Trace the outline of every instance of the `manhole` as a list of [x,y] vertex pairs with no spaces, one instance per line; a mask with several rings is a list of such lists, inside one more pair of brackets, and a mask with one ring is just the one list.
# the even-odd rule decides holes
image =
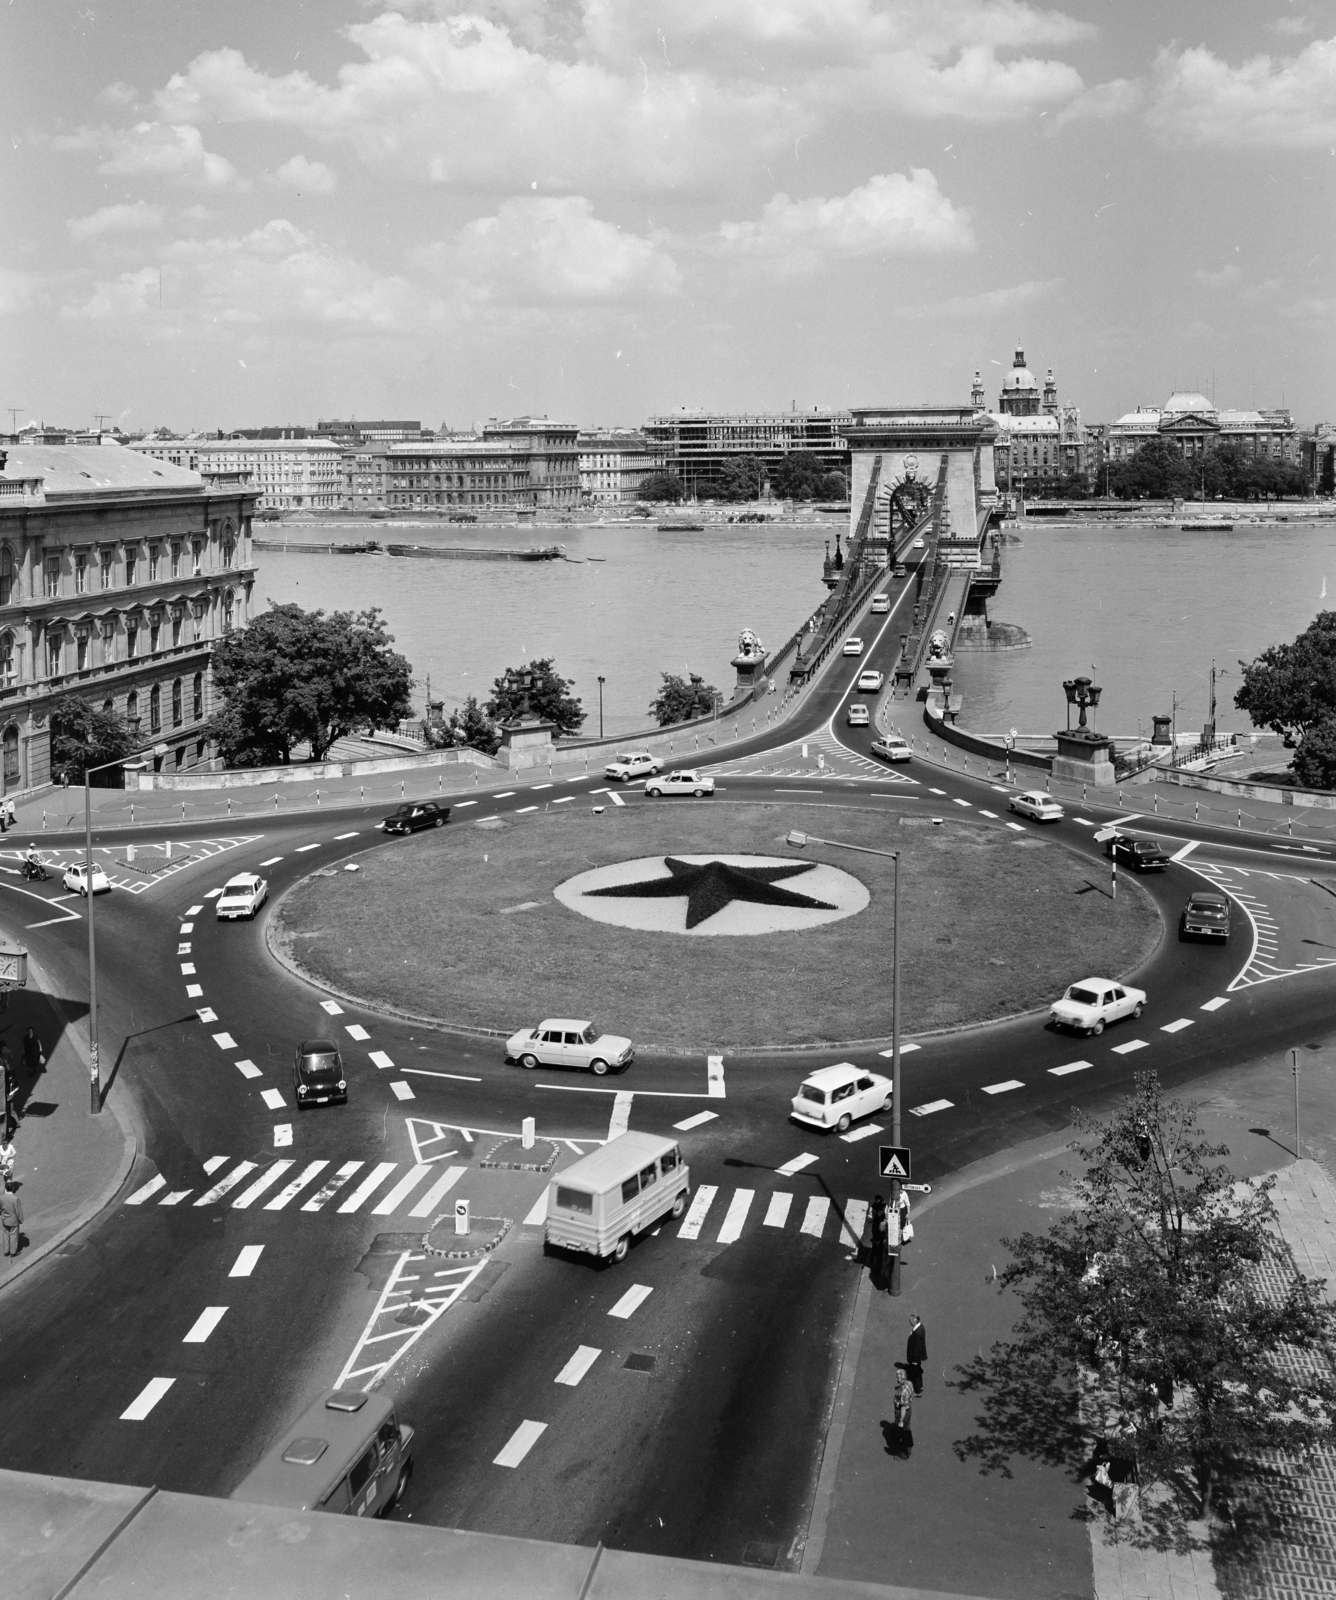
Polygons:
[[624,1365],[625,1369],[648,1372],[654,1369],[657,1358],[653,1355],[641,1353],[633,1353],[626,1358]]
[[778,1563],[779,1549],[778,1543],[765,1541],[752,1541],[746,1545],[742,1553],[741,1564],[751,1566],[774,1569]]

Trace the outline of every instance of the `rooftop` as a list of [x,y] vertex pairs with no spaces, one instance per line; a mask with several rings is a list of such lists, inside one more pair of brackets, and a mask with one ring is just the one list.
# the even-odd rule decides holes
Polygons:
[[46,499],[82,497],[102,492],[112,493],[177,491],[201,491],[205,485],[199,473],[148,457],[141,452],[113,444],[91,446],[21,445],[5,447],[5,463],[0,475],[7,478],[42,477]]

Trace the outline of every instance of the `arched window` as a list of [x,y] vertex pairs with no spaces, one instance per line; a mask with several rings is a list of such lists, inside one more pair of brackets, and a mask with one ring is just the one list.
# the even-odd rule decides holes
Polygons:
[[126,719],[131,731],[137,734],[140,726],[139,703],[139,697],[137,691],[132,691],[127,695]]
[[0,634],[0,688],[11,688],[17,679],[14,635],[10,632],[6,631]]
[[155,684],[150,692],[150,733],[156,734],[161,731],[161,687]]
[[12,551],[7,547],[0,547],[0,605],[9,605],[14,600],[14,565]]
[[193,720],[198,721],[203,718],[203,674],[197,672],[193,679]]
[[19,728],[12,723],[5,728],[2,739],[3,755],[3,783],[6,791],[19,784],[21,774],[19,748]]
[[183,705],[182,680],[178,678],[173,681],[171,698],[172,712],[172,727],[179,727],[183,720]]

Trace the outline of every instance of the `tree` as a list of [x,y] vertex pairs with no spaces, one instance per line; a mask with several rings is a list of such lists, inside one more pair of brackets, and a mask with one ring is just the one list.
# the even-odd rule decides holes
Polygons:
[[[559,736],[576,733],[585,720],[581,702],[569,694],[574,682],[561,678],[556,672],[551,657],[532,660],[526,669],[509,669],[494,681],[492,697],[486,702],[485,711],[495,722],[502,723],[517,719],[526,707],[533,716],[555,723]],[[524,670],[533,676],[527,695],[518,687],[512,687],[508,680]]]
[[797,451],[786,454],[770,471],[769,478],[772,492],[777,498],[809,501],[822,495],[826,471],[819,457],[812,452]]
[[53,777],[58,781],[81,783],[87,769],[129,756],[135,747],[133,732],[123,719],[77,695],[70,694],[55,700],[50,709],[51,766]]
[[393,640],[377,607],[361,613],[306,611],[294,604],[282,604],[255,618],[247,627],[223,638],[213,656],[214,681],[224,703],[210,726],[228,764],[245,766],[289,763],[294,745],[309,741],[311,760],[321,760],[336,740],[355,730],[393,728],[410,713],[411,666],[405,658],[390,648]]
[[766,477],[764,465],[756,455],[749,454],[728,459],[720,469],[715,487],[716,498],[727,501],[747,501],[759,498],[763,490]]
[[1306,787],[1324,789],[1336,788],[1336,718],[1328,718],[1308,728],[1300,741],[1292,762],[1292,769],[1300,784]]
[[476,696],[469,696],[462,707],[453,711],[445,723],[427,728],[429,741],[435,748],[472,747],[490,756],[495,754],[501,744],[501,732],[479,704]]
[[1282,737],[1287,748],[1295,746],[1312,728],[1336,716],[1336,611],[1323,611],[1292,644],[1272,645],[1251,663],[1240,662],[1244,681],[1234,696],[1234,705],[1248,714],[1255,726],[1266,725]]
[[1000,1277],[1000,1288],[1017,1291],[1023,1312],[1010,1340],[961,1369],[960,1388],[985,1395],[980,1432],[955,1444],[957,1455],[1004,1474],[1012,1454],[1035,1454],[1073,1466],[1090,1460],[1090,1434],[1104,1439],[1114,1459],[1133,1459],[1142,1491],[1143,1539],[1160,1547],[1191,1544],[1190,1524],[1225,1504],[1237,1534],[1268,1516],[1256,1492],[1268,1477],[1267,1452],[1297,1458],[1335,1439],[1336,1382],[1327,1358],[1336,1323],[1336,1306],[1319,1298],[1320,1282],[1297,1275],[1270,1242],[1272,1177],[1239,1184],[1218,1158],[1229,1152],[1202,1139],[1193,1106],[1164,1099],[1154,1073],[1144,1073],[1121,1107],[1103,1123],[1078,1111],[1073,1149],[1085,1167],[1073,1180],[1077,1205],[1041,1235],[1002,1241],[1014,1258]]
[[1157,438],[1149,441],[1139,448],[1126,460],[1113,463],[1108,470],[1109,494],[1122,498],[1145,498],[1164,499],[1190,495],[1194,485],[1194,474],[1180,448],[1169,440]]
[[699,674],[691,674],[689,679],[663,672],[661,688],[648,708],[660,727],[686,721],[694,717],[708,715],[714,708],[720,692],[712,685],[705,684]]
[[681,479],[669,471],[660,471],[648,475],[641,483],[637,491],[637,499],[649,502],[680,502],[684,497],[684,489]]
[[845,501],[849,499],[850,492],[848,480],[843,472],[836,470],[827,473],[822,480],[819,492],[821,498],[829,500]]

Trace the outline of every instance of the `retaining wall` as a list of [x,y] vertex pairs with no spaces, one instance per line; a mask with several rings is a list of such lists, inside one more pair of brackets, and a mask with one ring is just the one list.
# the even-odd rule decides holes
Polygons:
[[1336,809],[1336,793],[1294,787],[1249,783],[1243,780],[1209,777],[1176,769],[1157,769],[1157,775],[1167,781],[1181,786],[1201,789],[1240,799],[1261,800],[1284,805],[1329,809]]
[[[932,732],[946,742],[964,750],[984,755],[1005,763],[1009,757],[1005,743],[969,733],[944,720],[940,708],[929,702],[924,705],[924,722]],[[1010,759],[1013,766],[1028,766],[1051,772],[1053,756],[1028,749],[1018,742],[1011,748]]]

